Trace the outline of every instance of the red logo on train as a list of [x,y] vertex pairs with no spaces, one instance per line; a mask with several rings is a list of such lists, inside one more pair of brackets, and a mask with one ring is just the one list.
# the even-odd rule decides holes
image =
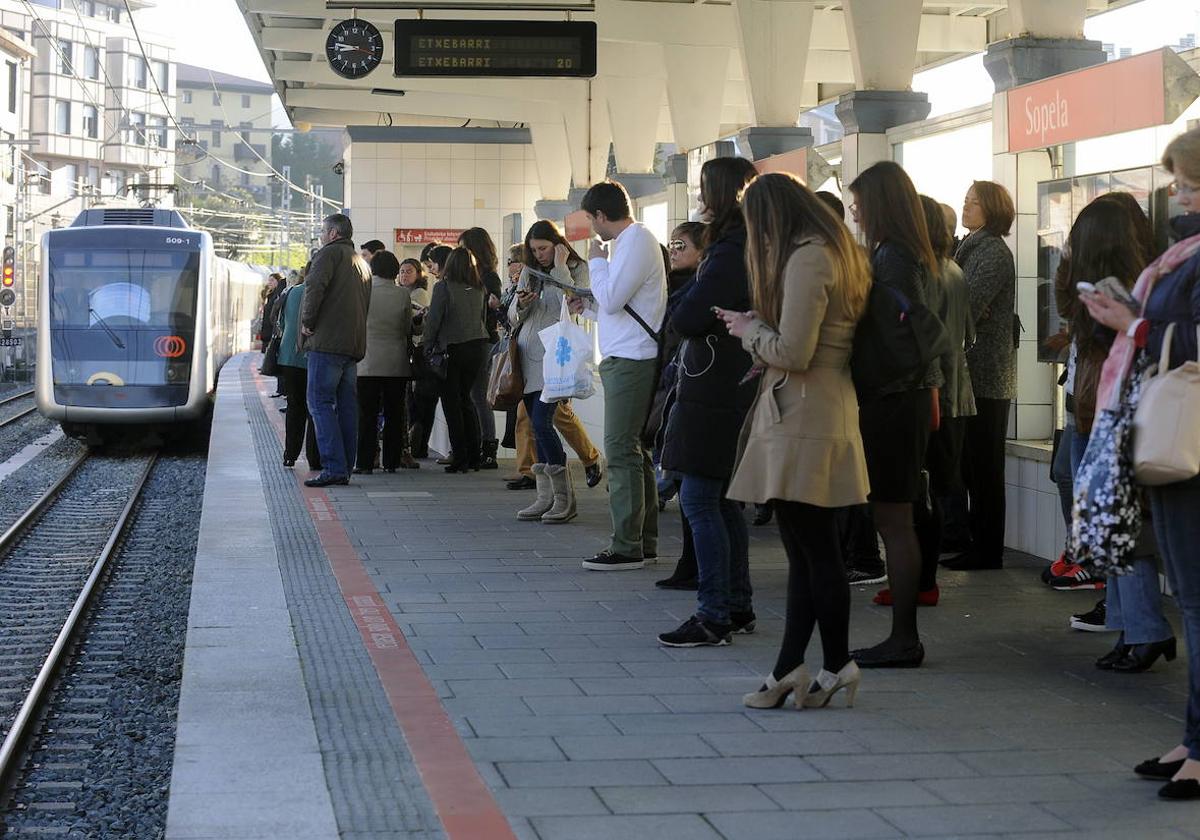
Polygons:
[[187,348],[186,341],[180,336],[171,335],[169,336],[161,336],[155,339],[154,346],[155,353],[160,357],[173,359],[181,356],[185,353]]

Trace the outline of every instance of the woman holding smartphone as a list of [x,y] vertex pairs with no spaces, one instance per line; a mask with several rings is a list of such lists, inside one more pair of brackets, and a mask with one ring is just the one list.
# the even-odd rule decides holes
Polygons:
[[[751,708],[779,708],[793,693],[795,706],[825,707],[836,692],[844,689],[851,704],[861,677],[848,648],[850,596],[837,527],[836,509],[866,502],[868,481],[858,415],[858,401],[848,367],[855,330],[865,308],[871,280],[866,258],[840,219],[793,175],[772,172],[752,181],[743,198],[752,310],[748,312],[719,311],[730,332],[764,370],[741,442],[729,496],[746,502],[773,503],[789,565],[785,631],[775,666],[759,690],[742,699]],[[819,626],[824,665],[812,684],[804,660],[815,627]]]
[[563,445],[553,424],[559,402],[546,403],[541,400],[545,349],[538,332],[557,323],[561,315],[564,293],[561,287],[545,280],[544,274],[571,288],[586,288],[588,284],[588,264],[578,256],[552,221],[542,220],[533,224],[525,236],[526,264],[517,281],[516,296],[509,309],[509,320],[517,331],[518,356],[525,385],[523,402],[533,430],[537,460],[531,467],[537,494],[532,504],[517,512],[517,518],[523,521],[539,521],[549,524],[565,523],[576,517],[576,499]]

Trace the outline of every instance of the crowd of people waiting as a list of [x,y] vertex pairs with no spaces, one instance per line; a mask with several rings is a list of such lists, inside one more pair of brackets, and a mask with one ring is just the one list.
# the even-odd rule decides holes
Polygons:
[[[321,248],[305,271],[265,306],[263,339],[275,338],[287,417],[284,464],[293,466],[303,446],[315,487],[349,483],[350,474],[421,466],[439,399],[451,442],[444,469],[455,474],[495,468],[499,442],[486,386],[498,354],[511,352],[519,362],[524,398],[508,410],[505,439],[520,454],[508,487],[537,491],[517,519],[559,525],[576,517],[577,502],[563,437],[582,461],[589,487],[601,482],[600,455],[566,401],[543,400],[543,331],[568,312],[597,323],[611,530],[610,546],[581,564],[597,572],[636,569],[657,555],[660,500],[678,494],[685,552],[663,587],[698,590],[695,615],[657,638],[665,647],[721,646],[755,629],[745,505],[754,505],[756,522],[775,517],[789,565],[785,627],[774,669],[744,703],[752,708],[823,707],[841,690],[852,705],[864,668],[918,668],[926,657],[917,622],[918,607],[938,604],[937,569],[996,570],[1004,564],[1005,440],[1016,383],[1016,270],[1005,238],[1016,219],[1012,197],[997,182],[975,181],[964,198],[960,241],[954,210],[921,194],[896,162],[875,163],[849,184],[851,232],[841,200],[782,173],[761,175],[743,158],[714,158],[703,165],[700,182],[700,221],[674,229],[666,250],[633,215],[626,190],[613,181],[592,185],[581,201],[595,233],[582,256],[552,221],[537,221],[507,255],[507,287],[501,282],[496,246],[482,228],[467,230],[455,246],[431,244],[418,260],[400,260],[375,240],[356,250],[347,216],[326,218]],[[1144,489],[1136,544],[1116,552],[1095,529],[1115,493],[1100,480],[1132,483],[1129,471],[1100,469],[1128,457],[1110,419],[1133,409],[1146,359],[1163,359],[1169,369],[1196,359],[1200,307],[1200,135],[1199,129],[1173,140],[1164,157],[1184,213],[1172,222],[1179,241],[1160,255],[1144,211],[1128,194],[1103,195],[1082,211],[1070,232],[1055,290],[1068,325],[1058,342],[1066,356],[1067,423],[1054,462],[1072,539],[1042,578],[1057,588],[1106,587],[1106,625],[1121,635],[1096,667],[1134,673],[1178,652],[1163,610],[1156,559],[1161,557],[1186,629],[1190,683],[1183,742],[1136,767],[1137,774],[1165,781],[1164,798],[1200,798],[1200,495],[1200,476]],[[874,602],[892,607],[891,632],[875,646],[849,650],[850,584],[887,580]],[[1095,285],[1112,277],[1140,303],[1133,308]],[[822,667],[810,673],[807,648],[819,627]]]

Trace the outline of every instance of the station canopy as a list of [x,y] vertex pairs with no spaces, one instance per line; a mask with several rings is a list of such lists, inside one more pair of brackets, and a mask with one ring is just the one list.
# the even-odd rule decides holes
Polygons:
[[[732,2],[676,2],[672,0],[524,0],[515,4],[484,0],[442,0],[429,3],[333,0],[238,0],[283,103],[296,127],[364,125],[527,125],[534,129],[535,146],[551,129],[572,160],[574,174],[594,172],[599,150],[613,141],[621,171],[650,171],[655,142],[671,142],[687,150],[750,126],[793,126],[801,112],[856,88],[903,89],[915,70],[987,49],[987,44],[1016,35],[1010,2],[979,3],[968,0],[736,0]],[[396,77],[393,66],[395,21],[418,20],[594,21],[597,29],[597,73],[594,78]],[[352,80],[337,76],[326,61],[326,38],[337,23],[357,15],[382,31],[385,47],[382,64],[364,78]],[[1060,6],[1085,6],[1088,14],[1125,4],[1129,0],[1052,0]],[[1011,5],[1044,3],[1048,0],[1012,0]]]

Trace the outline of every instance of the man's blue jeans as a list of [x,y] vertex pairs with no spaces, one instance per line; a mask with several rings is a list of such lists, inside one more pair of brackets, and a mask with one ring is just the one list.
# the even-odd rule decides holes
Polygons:
[[308,376],[306,398],[310,414],[313,419],[324,476],[347,477],[354,461],[357,447],[357,360],[347,355],[310,351],[307,355]]
[[725,497],[728,481],[683,473],[679,491],[680,504],[692,532],[698,568],[699,585],[697,614],[707,622],[722,625],[730,624],[731,613],[750,613],[752,597],[748,560],[748,530],[742,513],[737,503]]

